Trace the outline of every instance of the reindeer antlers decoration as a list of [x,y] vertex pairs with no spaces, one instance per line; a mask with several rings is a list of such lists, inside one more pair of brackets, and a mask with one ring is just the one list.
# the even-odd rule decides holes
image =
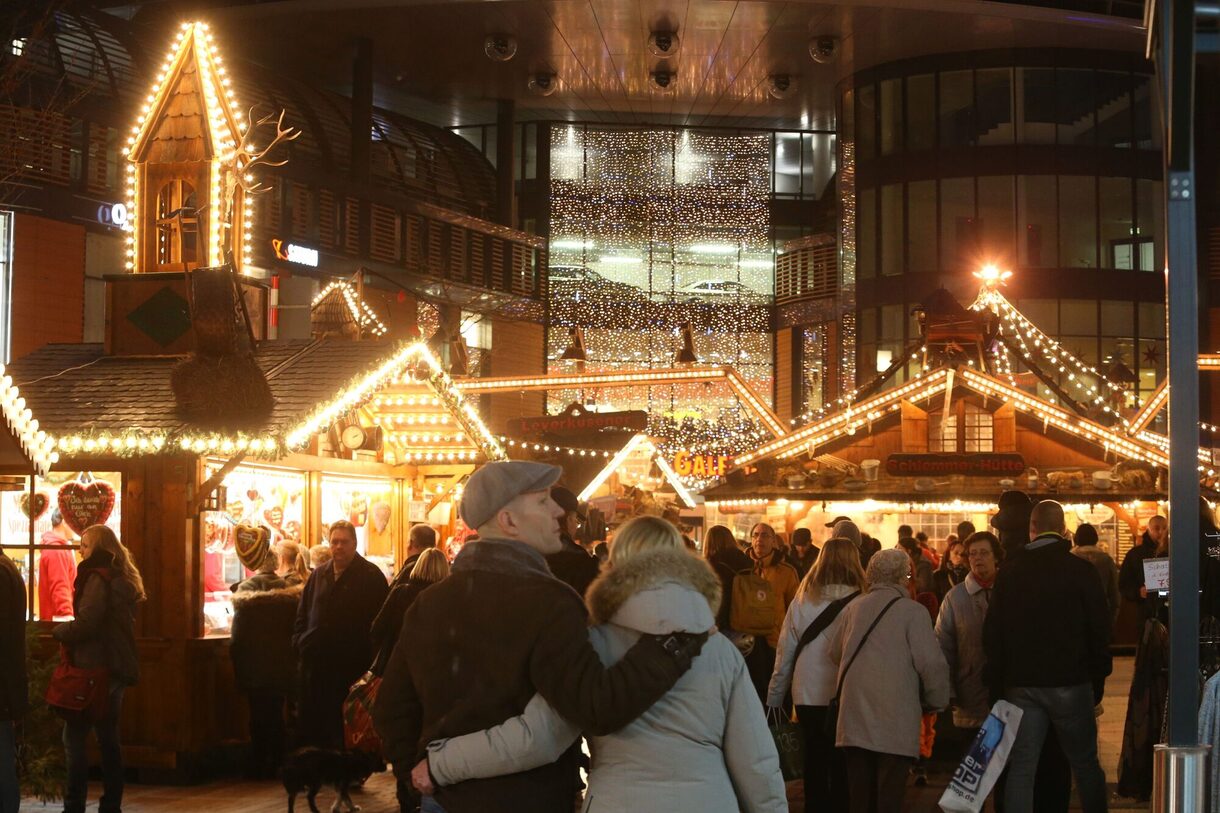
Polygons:
[[[221,244],[226,247],[227,262],[232,262],[231,235],[238,188],[246,195],[251,196],[269,191],[271,187],[255,180],[250,171],[256,167],[279,167],[287,164],[287,159],[276,161],[269,160],[269,155],[279,144],[294,141],[301,135],[300,130],[283,124],[286,111],[282,110],[277,115],[273,113],[259,119],[245,131],[240,142],[224,164],[225,182],[222,202],[221,230]],[[271,141],[260,150],[253,147],[252,142],[256,130],[274,122],[275,134]],[[251,107],[247,118],[253,121],[255,108]]]

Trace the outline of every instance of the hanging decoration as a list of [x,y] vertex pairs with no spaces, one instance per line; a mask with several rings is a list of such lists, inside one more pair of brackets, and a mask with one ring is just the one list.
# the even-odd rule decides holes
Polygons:
[[64,484],[58,491],[57,497],[59,510],[70,528],[79,535],[88,527],[98,524],[104,524],[109,517],[115,505],[115,491],[109,482],[95,478],[87,472],[83,472],[77,479]]
[[46,511],[49,506],[49,498],[45,493],[37,492],[31,497],[27,491],[21,494],[19,501],[21,511],[30,521],[34,521],[41,517]]

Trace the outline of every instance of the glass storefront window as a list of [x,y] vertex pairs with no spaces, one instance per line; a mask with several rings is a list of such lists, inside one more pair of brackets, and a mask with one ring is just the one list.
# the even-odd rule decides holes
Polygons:
[[1018,105],[1017,118],[1019,124],[1018,141],[1024,144],[1054,144],[1056,139],[1055,97],[1054,86],[1054,70],[1050,68],[1018,68],[1015,74],[1017,86],[1015,97]]
[[1134,334],[1134,322],[1135,308],[1133,302],[1118,300],[1102,300],[1100,304],[1101,324],[1100,335],[1108,337],[1126,337]]
[[1132,183],[1130,178],[1103,177],[1099,179],[1100,223],[1104,267],[1127,270],[1137,269],[1140,265],[1141,241],[1136,234],[1132,205]]
[[1164,339],[1166,335],[1165,318],[1165,305],[1158,303],[1140,303],[1138,307],[1138,320],[1139,336],[1146,338]]
[[941,271],[960,269],[977,259],[979,238],[977,221],[975,215],[974,178],[951,178],[940,181],[941,196],[940,243],[941,261]]
[[940,91],[939,102],[939,138],[941,147],[969,145],[973,143],[974,123],[974,87],[973,72],[969,70],[943,72],[939,74]]
[[935,180],[912,182],[907,186],[908,208],[908,256],[909,271],[916,273],[933,271],[937,270],[937,184]]
[[981,145],[1001,145],[1014,143],[1012,83],[1012,68],[997,68],[995,69],[981,69],[976,72],[976,91],[977,117],[975,127],[976,135],[972,142]]
[[1132,146],[1131,75],[1125,72],[1097,71],[1095,78],[1098,139],[1101,146],[1128,148]]
[[1060,264],[1064,267],[1097,267],[1097,202],[1094,176],[1059,176],[1060,247]]
[[1153,111],[1154,90],[1152,77],[1136,76],[1133,91],[1133,117],[1134,127],[1133,140],[1138,149],[1150,150],[1161,149],[1161,138],[1157,115]]
[[1098,318],[1098,306],[1096,300],[1075,300],[1065,299],[1060,301],[1060,325],[1065,333],[1089,335],[1093,336],[1097,335]]
[[901,183],[887,185],[881,188],[879,229],[881,252],[881,274],[885,276],[894,276],[903,274],[904,222],[903,187]]
[[1057,137],[1059,145],[1091,145],[1095,142],[1096,126],[1095,107],[1093,101],[1093,74],[1092,70],[1067,69],[1056,69],[1056,105]]
[[1017,176],[1018,206],[1018,263],[1024,267],[1057,267],[1058,227],[1056,177],[1048,175]]
[[856,213],[856,238],[857,242],[856,273],[858,278],[871,278],[875,276],[876,266],[876,232],[875,189],[861,189],[858,194],[858,205]]
[[932,149],[936,146],[935,74],[924,74],[906,78],[907,105],[906,110],[906,142],[908,150],[913,151]]
[[1152,240],[1152,255],[1149,259],[1144,251],[1139,252],[1141,260],[1139,268],[1146,271],[1155,271],[1164,267],[1163,259],[1164,231],[1163,227],[1164,205],[1161,181],[1137,179],[1136,184],[1137,206],[1136,215],[1137,219],[1136,233],[1142,241]]
[[880,138],[881,154],[888,155],[900,151],[903,145],[903,100],[901,79],[891,79],[880,82]]
[[801,194],[801,164],[802,156],[800,133],[780,132],[773,135],[774,151],[773,166],[774,194],[781,196],[795,196]]
[[1018,302],[1017,306],[1023,315],[1045,333],[1051,336],[1056,336],[1059,332],[1058,300],[1050,299],[1023,299]]
[[[232,619],[231,587],[253,574],[239,560],[236,550],[236,534],[239,526],[266,528],[270,544],[274,545],[282,541],[307,542],[303,536],[306,520],[305,497],[307,489],[306,475],[295,470],[243,465],[235,468],[224,477],[223,484],[225,501],[223,510],[202,512],[200,519],[203,546],[204,634],[227,634]],[[206,476],[210,477],[220,468],[221,462],[209,461]]]
[[122,476],[117,472],[51,472],[45,477],[34,477],[32,496],[28,477],[13,481],[13,485],[22,484],[19,489],[0,492],[0,545],[17,566],[27,586],[27,614],[29,618],[49,621],[71,618],[73,579],[79,548],[79,536],[89,525],[104,524],[121,536]]
[[379,565],[389,578],[393,576],[393,567],[397,536],[397,518],[394,514],[395,497],[393,479],[350,477],[326,474],[321,480],[321,505],[322,539],[326,538],[325,531],[329,524],[339,519],[346,519],[356,527],[358,551],[366,558]]
[[857,158],[870,158],[876,155],[876,98],[875,85],[864,85],[856,89],[855,120],[856,144],[856,152]]

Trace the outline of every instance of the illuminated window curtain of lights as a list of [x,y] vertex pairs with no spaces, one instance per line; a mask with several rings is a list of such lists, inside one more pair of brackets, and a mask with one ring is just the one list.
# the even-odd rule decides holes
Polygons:
[[825,363],[828,352],[835,352],[829,345],[826,326],[812,325],[802,328],[802,398],[801,413],[813,413],[822,410],[826,396]]
[[[682,344],[681,327],[690,322],[700,364],[734,366],[757,393],[772,392],[773,346],[768,311],[774,289],[774,257],[770,240],[771,141],[766,134],[723,135],[678,129],[637,130],[581,125],[553,127],[551,151],[551,201],[549,370],[566,371],[575,363],[560,359],[570,343],[569,328],[583,327],[588,372],[671,367]],[[700,384],[627,388],[583,394],[575,390],[552,393],[547,402],[556,410],[573,401],[591,402],[601,409],[645,409],[654,417],[651,430],[663,438],[702,438],[718,445],[699,449],[730,451],[748,448],[758,429],[726,384]]]
[[14,213],[9,211],[0,211],[0,362],[6,363],[10,360],[11,348],[11,303],[14,235]]

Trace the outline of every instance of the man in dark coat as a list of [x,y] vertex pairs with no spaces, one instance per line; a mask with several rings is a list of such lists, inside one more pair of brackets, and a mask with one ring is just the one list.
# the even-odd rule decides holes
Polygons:
[[569,489],[557,486],[551,489],[551,499],[565,512],[560,522],[560,532],[561,550],[545,557],[549,568],[556,578],[572,587],[582,598],[588,587],[599,573],[599,561],[573,540],[586,517],[580,510],[579,499]]
[[25,715],[28,699],[25,650],[26,594],[24,583],[14,562],[0,550],[0,813],[17,813],[20,799],[16,767],[16,724]]
[[426,524],[417,524],[410,529],[408,536],[407,557],[390,585],[391,590],[395,587],[407,584],[410,579],[411,572],[425,550],[436,547],[437,541],[437,533],[432,527]]
[[[466,544],[454,562],[450,576],[424,591],[407,611],[402,633],[389,662],[373,713],[386,755],[399,775],[407,771],[421,790],[430,785],[425,746],[435,739],[484,730],[520,713],[537,692],[563,716],[592,735],[614,732],[646,710],[680,678],[706,639],[706,634],[643,636],[614,667],[605,668],[588,638],[586,606],[573,590],[552,575],[543,556],[561,550],[559,521],[564,511],[550,498],[550,489],[562,472],[557,466],[525,461],[488,463],[468,480],[459,512],[467,526],[478,530],[479,541]],[[557,761],[531,770],[493,778],[468,781],[436,789],[436,800],[449,813],[502,812],[571,813],[576,792],[571,749]]]
[[1034,537],[1016,557],[999,570],[984,623],[983,638],[986,661],[984,673],[991,692],[1020,707],[1024,713],[1009,759],[1007,783],[1004,790],[1005,810],[1011,813],[1029,813],[1035,809],[1033,789],[1039,758],[1048,729],[1054,728],[1071,764],[1084,812],[1097,813],[1107,810],[1107,790],[1097,751],[1097,730],[1093,707],[1102,700],[1105,678],[1111,673],[1110,616],[1102,585],[1090,563],[1070,553],[1061,504],[1048,500],[1035,505],[1030,518],[1030,534]]
[[1124,557],[1119,572],[1119,592],[1123,599],[1140,604],[1142,622],[1155,616],[1159,605],[1155,597],[1150,601],[1145,585],[1143,564],[1146,559],[1155,557],[1168,534],[1168,523],[1165,517],[1158,515],[1149,519],[1139,544],[1131,548]]
[[819,549],[812,544],[812,535],[810,529],[805,527],[801,527],[794,530],[792,536],[792,555],[790,561],[797,570],[799,577],[803,579],[812,568],[819,554]]
[[374,657],[369,629],[388,592],[389,586],[380,569],[357,554],[356,528],[349,522],[341,520],[331,524],[329,540],[333,558],[313,572],[306,584],[296,616],[292,642],[300,659],[299,744],[328,748],[341,748],[343,743],[342,705],[352,684],[370,668]]

